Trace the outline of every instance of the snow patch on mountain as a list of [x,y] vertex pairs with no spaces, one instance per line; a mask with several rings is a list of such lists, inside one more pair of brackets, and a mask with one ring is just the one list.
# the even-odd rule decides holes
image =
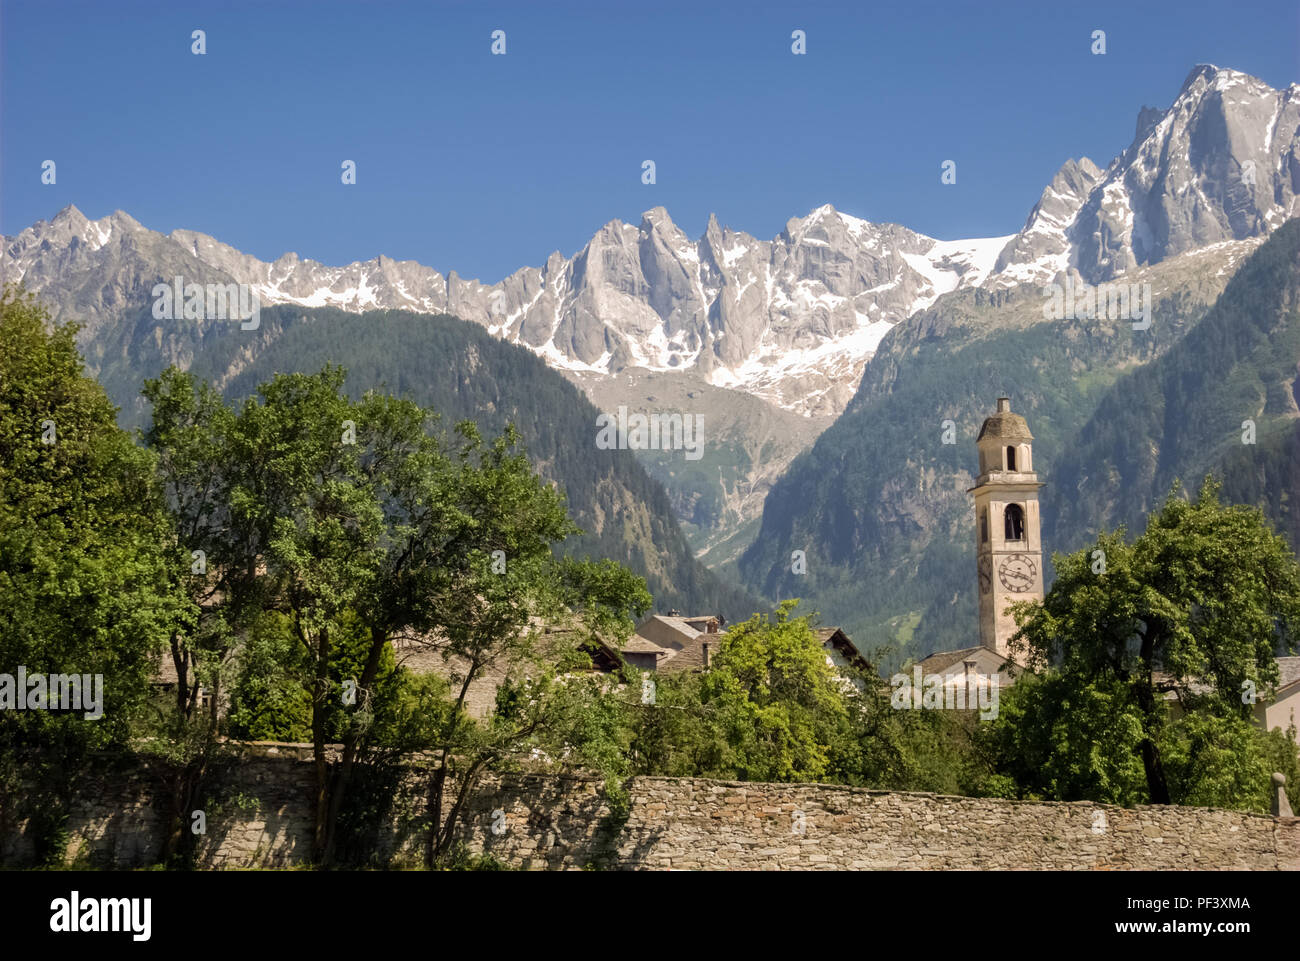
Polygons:
[[1050,284],[1069,272],[1093,284],[1172,256],[1222,243],[1262,237],[1300,210],[1300,84],[1279,91],[1243,73],[1202,64],[1192,71],[1169,109],[1142,108],[1132,144],[1103,171],[1086,158],[1067,161],[1048,184],[1018,234],[943,242],[895,224],[875,223],[821,205],[768,241],[725,227],[712,215],[703,236],[692,241],[660,206],[645,212],[637,225],[612,219],[570,258],[553,252],[543,267],[525,267],[493,286],[384,256],[335,268],[288,253],[268,264],[199,232],[178,229],[167,236],[148,230],[120,211],[92,222],[72,206],[2,242],[5,279],[20,279],[37,292],[50,285],[88,284],[97,291],[77,302],[85,322],[105,322],[129,300],[180,269],[249,284],[264,304],[451,313],[536,352],[562,371],[612,375],[630,369],[694,372],[713,385],[741,388],[788,410],[812,417],[839,413],[857,387],[862,369],[890,328],[959,288]]

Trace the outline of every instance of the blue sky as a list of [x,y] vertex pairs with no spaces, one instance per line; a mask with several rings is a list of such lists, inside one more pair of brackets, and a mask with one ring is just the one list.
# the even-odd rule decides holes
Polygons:
[[[1103,166],[1129,143],[1141,105],[1168,107],[1194,63],[1209,62],[1246,71],[1278,87],[1300,79],[1300,4],[1289,2],[1096,3],[1057,9],[1046,3],[591,2],[149,3],[0,0],[0,230],[8,236],[72,203],[93,219],[122,208],[152,229],[195,228],[267,261],[288,250],[333,265],[385,254],[492,282],[523,265],[540,265],[553,249],[570,255],[611,218],[637,223],[643,210],[662,205],[692,238],[701,234],[711,211],[725,224],[767,239],[823,202],[872,221],[893,221],[943,240],[1015,232],[1055,171],[1067,157],[1086,155]],[[206,30],[207,55],[190,53],[192,30]],[[506,30],[507,55],[489,53],[494,29]],[[1089,53],[1094,29],[1106,30],[1107,55]],[[358,164],[357,185],[339,182],[345,158]],[[806,30],[807,55],[791,54],[793,29]],[[940,164],[957,161],[957,185],[942,185]],[[57,184],[39,182],[46,158],[57,162]],[[640,183],[645,159],[656,161],[657,183]]]

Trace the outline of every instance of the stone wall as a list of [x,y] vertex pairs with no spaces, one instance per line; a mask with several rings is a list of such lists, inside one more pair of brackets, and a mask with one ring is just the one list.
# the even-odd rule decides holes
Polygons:
[[[761,784],[690,779],[638,778],[629,783],[630,803],[621,814],[612,812],[599,782],[582,778],[523,775],[483,782],[469,806],[459,834],[472,850],[487,852],[512,865],[532,869],[998,869],[1300,869],[1300,818],[1279,818],[1211,809],[1149,806],[1127,809],[1089,803],[1035,803],[868,790],[815,784]],[[208,799],[207,830],[198,850],[203,867],[288,866],[304,862],[310,850],[312,769],[305,746],[245,747],[243,756],[221,774],[222,784]],[[69,826],[68,857],[104,866],[127,867],[153,863],[162,849],[168,803],[153,771],[140,768],[102,772],[89,781]],[[372,842],[377,862],[416,863],[423,816],[421,776],[412,769],[393,793],[397,806]],[[10,825],[0,840],[0,864],[19,865],[31,850],[20,825]]]

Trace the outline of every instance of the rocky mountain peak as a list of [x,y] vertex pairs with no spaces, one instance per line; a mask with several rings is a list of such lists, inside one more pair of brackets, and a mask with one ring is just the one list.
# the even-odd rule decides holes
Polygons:
[[[84,214],[73,204],[69,204],[58,212],[48,223],[52,226],[59,228],[73,227],[78,228],[83,227],[88,221]],[[42,221],[38,223],[46,223]]]
[[641,230],[656,230],[672,232],[679,232],[666,208],[662,206],[657,206],[642,213]]
[[1165,116],[1166,110],[1143,105],[1139,112],[1135,128],[1134,141],[1142,141],[1150,132]]
[[1146,106],[1139,112],[1134,142],[1102,172],[1063,167],[1036,206],[1020,235],[999,260],[996,284],[1043,283],[1071,270],[1090,283],[1106,282],[1130,270],[1217,243],[1263,236],[1300,211],[1300,87],[1278,91],[1248,74],[1203,63],[1192,70],[1170,107],[1162,112]]
[[768,241],[723,226],[712,213],[701,238],[688,238],[661,205],[645,211],[637,225],[611,219],[573,256],[551,253],[543,268],[523,267],[493,286],[385,256],[333,268],[289,253],[268,264],[197,231],[156,234],[120,212],[93,222],[72,206],[4,241],[5,275],[23,279],[34,291],[77,285],[76,311],[115,308],[180,269],[252,284],[264,304],[286,303],[361,311],[380,307],[453,313],[540,353],[553,366],[578,374],[614,375],[627,368],[693,372],[715,387],[738,387],[789,410],[810,416],[837,414],[853,393],[864,365],[890,327],[961,287],[1044,284],[1069,271],[1094,284],[1180,253],[1230,240],[1260,237],[1300,210],[1300,85],[1279,91],[1246,74],[1204,64],[1193,69],[1169,109],[1142,108],[1132,145],[1104,170],[1085,157],[1068,160],[1056,171],[1016,235],[942,242],[896,224],[872,223],[821,204]]
[[1257,88],[1261,92],[1272,89],[1261,80],[1243,72],[1209,63],[1200,63],[1193,67],[1184,81],[1177,99],[1181,99],[1187,95],[1199,96],[1205,90],[1211,88],[1223,90],[1235,85],[1243,84]]
[[108,218],[111,224],[115,228],[119,228],[131,232],[139,232],[147,230],[142,224],[125,211],[119,209],[114,211]]

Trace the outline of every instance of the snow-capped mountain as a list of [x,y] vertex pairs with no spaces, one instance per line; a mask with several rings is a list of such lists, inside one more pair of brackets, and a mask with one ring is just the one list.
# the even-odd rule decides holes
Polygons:
[[1092,284],[1175,255],[1229,240],[1263,236],[1300,210],[1300,84],[1278,91],[1242,73],[1204,65],[1194,69],[1168,111],[1142,110],[1134,143],[1104,171],[1085,158],[1064,164],[1017,235],[943,242],[897,225],[870,223],[824,205],[767,241],[724,227],[712,216],[702,237],[692,240],[657,206],[634,225],[613,219],[571,258],[553,252],[542,267],[525,267],[493,286],[387,256],[334,268],[289,253],[268,264],[201,233],[181,229],[163,236],[119,212],[91,222],[73,206],[3,241],[4,279],[21,281],[94,329],[128,305],[145,303],[154,284],[178,274],[250,284],[264,303],[332,306],[356,312],[382,307],[451,313],[534,350],[557,368],[586,376],[630,369],[694,372],[716,387],[735,387],[805,416],[839,414],[855,390],[866,362],[890,327],[959,287],[1044,283],[1069,270]]
[[1063,271],[1073,271],[1089,283],[1103,283],[1131,269],[1223,242],[1265,236],[1300,210],[1300,83],[1278,91],[1248,74],[1204,64],[1192,69],[1174,103],[1167,110],[1141,109],[1133,143],[1103,171],[1086,158],[1067,162],[1044,191],[1020,233],[999,257],[993,273],[996,285],[1049,281]]
[[[691,241],[660,207],[646,212],[638,226],[611,220],[572,258],[553,253],[543,267],[525,267],[493,286],[385,257],[334,268],[288,254],[268,264],[201,233],[180,229],[166,236],[146,229],[121,211],[91,222],[73,206],[5,241],[6,273],[37,291],[85,275],[121,282],[121,261],[147,251],[138,276],[141,289],[169,275],[150,271],[148,260],[197,261],[207,270],[254,287],[263,303],[332,306],[355,312],[384,307],[448,313],[485,325],[497,335],[532,348],[555,367],[572,372],[613,373],[633,366],[653,371],[694,370],[716,386],[741,388],[792,410],[813,414],[838,412],[850,396],[867,358],[889,327],[951,290],[983,281],[1008,238],[943,243],[895,225],[879,225],[842,214],[827,205],[789,223],[781,235],[767,242],[723,227],[712,217],[704,236]],[[113,296],[102,307],[119,306],[124,297]]]

